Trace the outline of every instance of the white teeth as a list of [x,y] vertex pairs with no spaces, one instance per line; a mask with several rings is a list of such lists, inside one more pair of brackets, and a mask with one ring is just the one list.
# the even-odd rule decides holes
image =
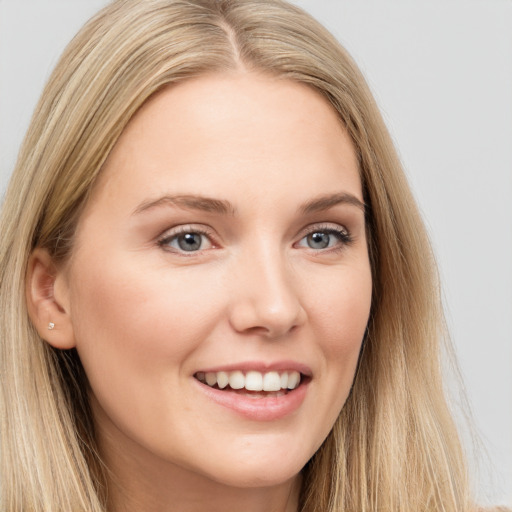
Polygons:
[[288,389],[295,389],[298,385],[300,380],[300,376],[299,372],[293,371],[288,374],[288,383],[287,385]]
[[263,391],[263,377],[261,373],[255,371],[251,371],[246,374],[245,379],[245,386],[244,386],[247,390],[254,391]]
[[244,388],[250,391],[256,391],[279,392],[282,390],[293,390],[300,384],[301,376],[298,371],[294,371],[282,372],[272,371],[265,373],[254,371],[250,371],[245,374],[241,371],[236,371],[230,372],[220,371],[218,372],[197,372],[196,378],[211,387],[217,385],[220,389],[224,389],[229,385],[232,389],[237,390]]
[[224,389],[229,383],[229,376],[227,372],[217,372],[217,383],[220,389]]
[[240,371],[234,371],[229,374],[229,384],[232,389],[241,389],[245,387],[245,378],[242,372]]
[[264,375],[263,380],[263,389],[266,391],[279,391],[281,388],[281,379],[278,372],[269,372]]

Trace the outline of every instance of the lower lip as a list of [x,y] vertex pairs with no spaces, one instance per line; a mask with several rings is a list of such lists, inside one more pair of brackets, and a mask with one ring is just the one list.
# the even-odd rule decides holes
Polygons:
[[279,397],[267,397],[255,398],[232,392],[213,388],[194,379],[204,394],[218,404],[234,411],[245,418],[256,421],[271,421],[283,418],[291,414],[299,408],[305,398],[309,382],[303,382],[295,389],[290,391],[284,395]]

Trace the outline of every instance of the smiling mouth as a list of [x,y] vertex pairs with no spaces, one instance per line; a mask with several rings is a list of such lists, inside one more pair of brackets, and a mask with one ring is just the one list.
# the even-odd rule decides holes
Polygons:
[[210,387],[215,389],[234,392],[255,398],[274,397],[284,396],[298,387],[307,378],[297,371],[271,371],[263,373],[256,371],[252,371],[244,372],[237,370],[236,371],[202,372],[198,372],[193,376],[202,383]]

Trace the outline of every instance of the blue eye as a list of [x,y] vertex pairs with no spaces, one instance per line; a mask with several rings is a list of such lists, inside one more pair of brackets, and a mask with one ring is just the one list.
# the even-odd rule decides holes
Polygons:
[[298,245],[302,247],[306,247],[311,249],[318,250],[328,249],[338,247],[342,247],[347,244],[349,244],[352,240],[350,236],[345,230],[329,228],[322,229],[316,229],[312,231],[300,240]]
[[186,230],[167,236],[159,241],[160,246],[179,252],[187,252],[189,253],[211,248],[212,244],[207,234],[199,231]]
[[175,238],[176,242],[180,249],[190,252],[191,251],[195,251],[200,249],[203,243],[202,239],[202,235],[195,233],[186,233],[181,235],[180,235]]
[[317,249],[323,249],[329,247],[331,243],[332,235],[328,233],[322,232],[316,232],[309,234],[306,238],[307,244],[310,248]]

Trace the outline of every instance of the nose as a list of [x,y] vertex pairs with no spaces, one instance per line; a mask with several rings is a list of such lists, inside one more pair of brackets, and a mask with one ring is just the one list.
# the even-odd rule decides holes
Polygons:
[[241,262],[235,273],[236,278],[233,282],[234,288],[231,299],[230,316],[230,323],[235,330],[240,333],[253,334],[271,338],[280,338],[306,322],[307,314],[300,300],[299,285],[297,277],[279,251],[258,251],[240,258]]

